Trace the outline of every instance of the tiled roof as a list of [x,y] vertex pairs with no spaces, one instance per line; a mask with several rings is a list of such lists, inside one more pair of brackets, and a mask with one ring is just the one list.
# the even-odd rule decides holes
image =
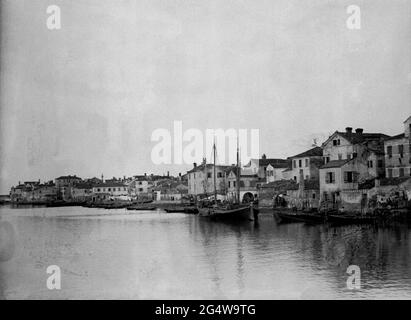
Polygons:
[[289,167],[289,163],[287,162],[285,163],[269,163],[269,165],[270,165],[274,168],[287,168]]
[[406,134],[402,133],[400,134],[386,138],[385,141],[400,139],[404,138],[406,136],[404,135]]
[[259,165],[260,166],[266,166],[270,164],[273,165],[283,164],[287,164],[289,162],[285,159],[271,158],[260,158],[262,159],[258,159]]
[[[205,170],[203,169],[207,168],[213,168],[214,165],[212,164],[202,164],[186,172],[189,173]],[[233,167],[229,165],[216,165],[216,168],[224,170],[228,170]]]
[[75,179],[80,180],[82,179],[74,175],[73,176],[69,175],[67,176],[61,176],[57,178],[56,179],[56,180],[69,179]]
[[95,188],[99,188],[116,187],[127,187],[123,184],[121,183],[117,183],[111,182],[109,183],[104,183],[94,184],[93,187]]
[[340,132],[336,131],[336,133],[342,136],[347,140],[353,144],[364,143],[362,142],[370,141],[383,140],[389,137],[390,136],[380,133],[358,133],[354,132],[350,133],[344,132]]
[[319,180],[310,179],[308,180],[304,180],[304,189],[309,190],[319,190],[320,188]]
[[350,159],[347,159],[343,160],[334,160],[330,161],[327,163],[321,166],[320,169],[332,168],[336,168],[340,167],[350,161],[352,160]]
[[298,187],[297,183],[293,180],[279,180],[275,181],[262,185],[261,188],[267,188],[272,189],[276,191],[285,192],[288,190],[296,190],[299,188]]
[[289,158],[295,158],[308,157],[317,156],[321,156],[323,155],[323,151],[322,148],[317,146],[304,152],[291,157]]
[[380,180],[380,185],[383,186],[392,185],[394,186],[399,185],[410,179],[411,179],[411,177],[396,177],[394,178],[385,178]]

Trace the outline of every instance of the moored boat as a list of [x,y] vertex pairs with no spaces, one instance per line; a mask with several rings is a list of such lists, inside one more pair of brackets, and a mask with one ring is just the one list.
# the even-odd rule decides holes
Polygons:
[[327,215],[327,221],[333,224],[366,224],[373,223],[377,220],[377,216],[366,216],[347,214],[334,214],[330,215]]

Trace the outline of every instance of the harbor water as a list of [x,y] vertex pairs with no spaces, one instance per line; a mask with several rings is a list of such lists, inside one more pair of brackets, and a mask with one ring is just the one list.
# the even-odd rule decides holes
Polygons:
[[[4,299],[383,299],[411,299],[411,228],[404,225],[386,228],[365,225],[332,227],[328,225],[309,225],[302,223],[278,224],[271,213],[261,213],[258,223],[250,222],[239,224],[214,222],[198,216],[160,211],[128,211],[124,209],[113,210],[77,207],[38,208],[13,208],[3,205],[0,209],[1,236],[3,257],[0,261],[0,297]],[[51,290],[46,286],[48,277],[47,268],[53,264],[61,269],[61,290]],[[360,288],[354,289],[347,287],[347,269],[351,264],[359,267],[361,284]],[[13,237],[12,248],[4,233],[6,223],[12,231],[7,233]],[[8,250],[9,256],[3,254]]]

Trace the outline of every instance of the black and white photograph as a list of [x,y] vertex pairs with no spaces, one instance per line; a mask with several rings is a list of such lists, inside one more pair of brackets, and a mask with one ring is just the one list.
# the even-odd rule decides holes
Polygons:
[[[411,0],[0,0],[0,300],[106,300],[159,301],[150,312],[154,316],[202,316],[255,315],[259,308],[251,301],[270,300],[410,300],[411,292]],[[167,300],[182,301],[178,307],[160,303]],[[189,300],[199,302],[195,309],[183,303]],[[211,304],[201,301],[221,301]]]

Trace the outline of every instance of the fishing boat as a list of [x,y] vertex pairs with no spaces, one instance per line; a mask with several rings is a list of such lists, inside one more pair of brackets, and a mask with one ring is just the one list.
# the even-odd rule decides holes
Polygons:
[[132,210],[147,211],[151,211],[156,209],[156,207],[152,206],[146,206],[136,205],[138,206],[133,206],[127,207],[127,210]]
[[276,210],[277,211],[274,211],[275,215],[279,218],[280,222],[295,222],[316,223],[322,223],[326,220],[325,219],[324,215],[316,213],[292,212],[291,210],[290,212],[280,211]]
[[365,216],[349,214],[335,214],[331,215],[327,215],[327,221],[333,224],[345,225],[348,224],[368,224],[373,223],[377,220],[377,216]]
[[217,200],[216,179],[216,165],[215,161],[216,157],[216,150],[215,141],[213,146],[214,158],[214,196],[215,202],[214,207],[208,208],[208,212],[204,210],[212,220],[220,220],[243,221],[250,221],[257,220],[258,216],[258,208],[254,209],[252,204],[240,204],[240,178],[239,157],[239,153],[238,138],[237,140],[237,171],[236,180],[237,178],[236,187],[236,202],[231,204],[224,205],[218,204]]

